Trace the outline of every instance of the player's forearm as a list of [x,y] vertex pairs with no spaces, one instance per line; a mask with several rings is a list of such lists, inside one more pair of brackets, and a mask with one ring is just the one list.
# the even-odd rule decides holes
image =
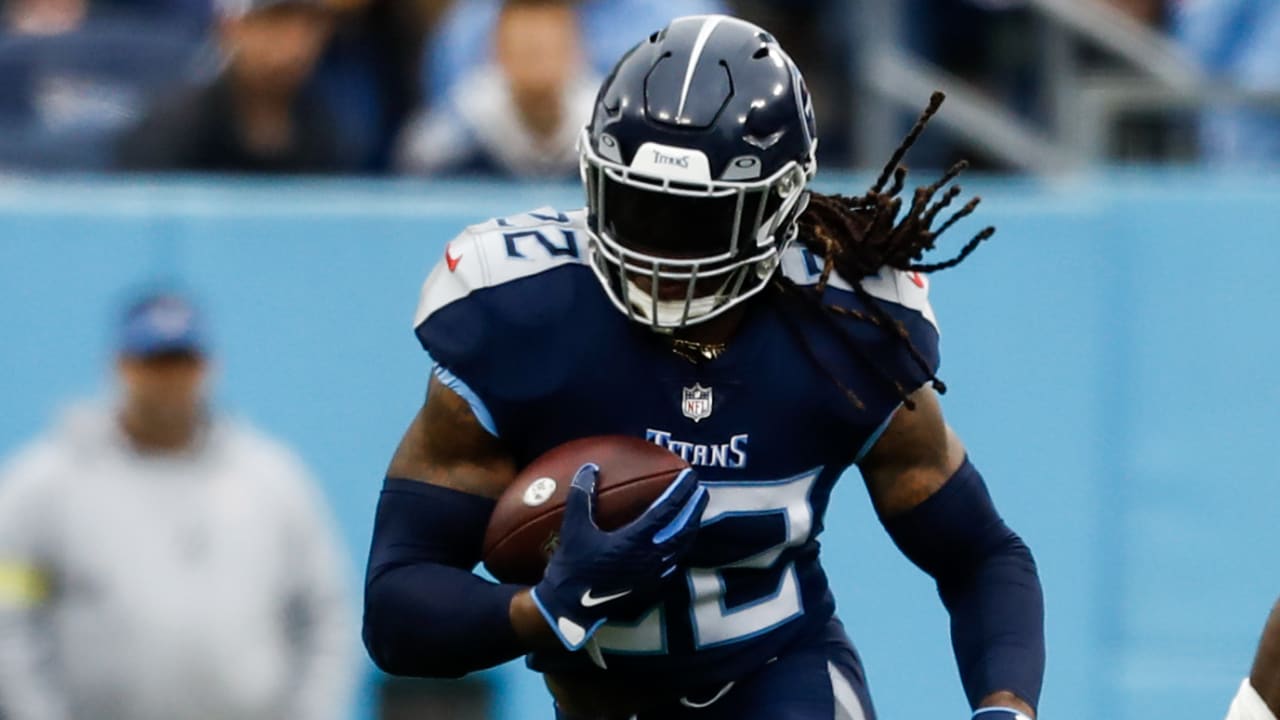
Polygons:
[[482,536],[493,504],[491,500],[413,481],[388,479],[378,505],[365,589],[364,640],[372,658],[383,670],[395,674],[436,677],[456,677],[518,657],[530,650],[518,632],[512,613],[513,599],[526,588],[489,582],[470,572],[478,560]]
[[1280,717],[1280,600],[1273,608],[1263,633],[1250,675],[1250,682],[1275,716]]
[[511,600],[524,588],[490,583],[465,570],[432,562],[397,568],[383,573],[366,585],[363,637],[371,657],[380,668],[392,674],[425,677],[460,677],[470,672],[494,666],[525,654],[528,650],[510,620]]
[[971,706],[977,707],[999,693],[1009,693],[1033,710],[1038,701],[1044,670],[1043,597],[1035,563],[1028,548],[997,514],[980,475],[968,461],[935,494],[904,515],[885,521],[891,536],[908,557],[937,580],[939,593],[951,617],[952,642],[961,679]]
[[990,554],[970,575],[939,578],[939,592],[951,616],[952,643],[961,677],[972,704],[983,707],[996,700],[991,695],[1014,696],[1023,706],[995,703],[995,706],[1011,707],[1031,715],[1039,696],[1045,661],[1043,626],[1043,596],[1031,553],[1017,536],[1010,531],[1006,540],[990,550]]

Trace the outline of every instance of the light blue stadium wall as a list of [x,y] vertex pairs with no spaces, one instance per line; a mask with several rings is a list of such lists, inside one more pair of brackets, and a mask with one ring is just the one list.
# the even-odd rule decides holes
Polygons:
[[[1221,713],[1247,665],[1268,604],[1280,591],[1280,495],[1277,291],[1272,269],[1280,266],[1280,183],[1263,179],[1133,174],[1042,185],[990,181],[977,183],[986,198],[980,217],[1001,227],[998,236],[962,267],[935,277],[933,296],[942,323],[947,412],[983,469],[1004,513],[1034,548],[1041,565],[1048,603],[1049,668],[1042,706],[1044,718],[1207,718]],[[578,200],[574,189],[455,185],[327,183],[122,184],[6,181],[0,188],[0,448],[5,454],[44,425],[60,403],[107,386],[111,317],[129,288],[157,279],[176,279],[196,292],[210,312],[219,350],[218,404],[246,416],[299,448],[324,484],[349,546],[354,595],[383,466],[421,398],[429,363],[409,332],[419,283],[458,227],[488,216]],[[946,618],[927,579],[899,557],[875,522],[856,477],[837,493],[828,517],[824,552],[843,615],[864,656],[882,718],[959,718],[967,715],[946,642]],[[550,718],[538,679],[512,666],[492,673],[503,690],[495,718]]]

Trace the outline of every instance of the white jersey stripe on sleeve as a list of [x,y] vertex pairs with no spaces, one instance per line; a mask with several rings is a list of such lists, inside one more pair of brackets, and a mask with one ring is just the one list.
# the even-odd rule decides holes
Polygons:
[[834,720],[866,720],[866,714],[851,684],[833,663],[828,662],[827,666],[832,688],[834,703]]

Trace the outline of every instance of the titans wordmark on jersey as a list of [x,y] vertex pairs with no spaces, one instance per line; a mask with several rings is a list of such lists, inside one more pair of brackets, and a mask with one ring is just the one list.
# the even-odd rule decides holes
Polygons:
[[[908,390],[924,384],[927,375],[897,339],[866,323],[814,312],[779,294],[765,293],[750,304],[745,322],[723,355],[696,365],[672,352],[660,336],[630,321],[609,303],[586,261],[585,215],[544,209],[473,226],[454,239],[424,285],[415,325],[418,338],[437,363],[436,372],[469,401],[478,419],[507,446],[521,466],[560,443],[591,435],[626,434],[649,439],[692,463],[711,495],[684,578],[661,603],[633,622],[606,625],[597,636],[609,668],[645,674],[666,685],[709,684],[737,677],[773,658],[782,646],[820,634],[834,611],[816,541],[834,482],[874,441],[899,404],[898,395],[880,373],[888,373]],[[922,277],[887,269],[861,282],[883,309],[904,325],[932,371],[938,363],[936,323]],[[781,271],[798,284],[813,286],[821,272],[821,261],[795,247],[784,254]],[[539,670],[589,670],[587,656],[560,652],[535,654],[529,664]],[[834,277],[823,300],[857,310],[864,304],[844,279]],[[860,409],[833,384],[832,375],[860,397]],[[854,355],[846,347],[850,338],[863,352]]]

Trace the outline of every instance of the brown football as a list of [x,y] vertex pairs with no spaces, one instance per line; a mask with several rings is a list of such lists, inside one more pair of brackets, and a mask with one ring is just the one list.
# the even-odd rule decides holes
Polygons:
[[614,530],[639,516],[688,465],[682,458],[650,442],[630,436],[597,436],[574,440],[551,449],[524,468],[499,499],[488,525],[483,545],[483,563],[491,574],[500,581],[532,585],[541,580],[547,562],[558,543],[560,527],[570,483],[578,468],[589,461],[599,466],[595,518],[597,525],[604,530]]

